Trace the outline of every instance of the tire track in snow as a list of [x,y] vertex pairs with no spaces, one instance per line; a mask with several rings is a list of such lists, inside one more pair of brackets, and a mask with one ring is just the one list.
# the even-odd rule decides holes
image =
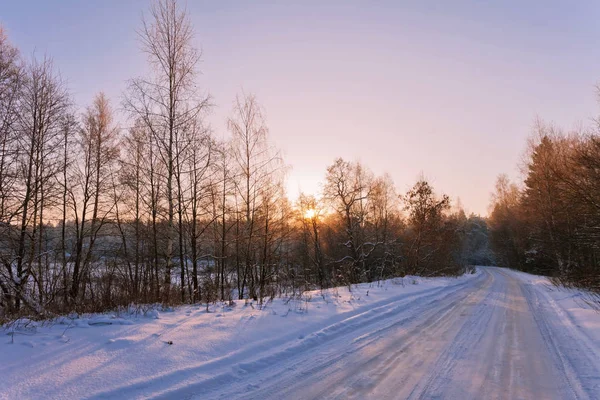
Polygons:
[[[396,319],[383,325],[366,326],[363,330],[351,332],[357,336],[352,340],[340,340],[339,346],[328,349],[326,354],[317,358],[291,359],[293,366],[287,364],[287,368],[278,367],[279,372],[271,375],[267,378],[263,377],[261,381],[253,381],[250,385],[252,392],[245,392],[243,398],[248,399],[283,398],[324,398],[347,397],[352,394],[344,390],[338,395],[331,386],[354,389],[352,395],[360,395],[363,389],[367,389],[372,385],[370,377],[364,385],[360,381],[360,370],[366,368],[370,365],[376,366],[382,362],[381,358],[389,358],[401,353],[415,341],[419,339],[418,331],[428,329],[442,320],[454,320],[452,314],[456,303],[480,290],[480,286],[488,283],[490,279],[483,274],[464,285],[460,285],[460,290],[455,290],[441,297],[435,296],[424,303],[425,295],[413,302],[423,304],[405,304],[395,314]],[[403,330],[404,345],[396,347],[391,354],[374,354],[369,361],[362,360],[355,368],[344,361],[353,355],[360,352],[385,337],[388,332],[394,328]],[[242,396],[240,392],[231,392],[226,397],[233,395]],[[324,388],[322,382],[329,382]]]
[[589,341],[588,337],[579,330],[566,315],[564,311],[549,296],[545,296],[537,290],[530,284],[523,284],[529,306],[554,362],[554,366],[562,372],[575,398],[580,399],[600,399],[600,373],[597,369],[595,360],[600,359],[600,349]]
[[[117,395],[121,397],[133,397],[142,395],[154,398],[180,398],[193,396],[223,387],[224,383],[234,383],[244,381],[251,375],[264,370],[274,363],[278,364],[292,357],[309,351],[340,336],[353,332],[362,326],[366,326],[377,321],[383,321],[397,315],[398,311],[424,299],[435,298],[458,291],[464,286],[481,277],[479,276],[453,285],[428,289],[415,293],[403,294],[375,303],[367,310],[361,309],[343,314],[330,319],[328,325],[322,326],[328,322],[321,322],[318,330],[299,338],[296,332],[273,341],[264,341],[217,359],[174,371],[161,375],[144,378],[98,394],[90,398],[109,398]],[[155,390],[151,393],[145,393],[150,381],[162,381],[163,391],[156,392],[156,383],[152,386]],[[315,325],[308,327],[312,330]]]
[[[415,386],[407,398],[410,399],[435,399],[442,398],[445,386],[446,387],[452,383],[451,376],[457,360],[461,359],[469,347],[475,347],[483,337],[481,333],[492,317],[491,307],[489,305],[488,300],[496,294],[496,290],[488,290],[483,296],[475,301],[475,310],[463,324],[458,332],[450,343],[443,351],[433,366],[429,371],[426,379]],[[493,279],[492,284],[485,289],[497,287],[499,282],[493,275],[486,271]]]
[[[232,384],[240,380],[243,384],[232,394],[219,394],[219,398],[234,396],[246,399],[257,398],[263,399],[264,395],[252,392],[260,388],[264,381],[284,379],[292,373],[296,374],[301,373],[304,380],[345,358],[368,345],[368,340],[361,344],[343,348],[340,352],[336,351],[323,359],[321,363],[317,362],[306,354],[318,350],[323,345],[341,341],[344,347],[351,343],[351,339],[346,339],[348,335],[358,334],[362,332],[371,333],[372,327],[396,317],[401,313],[409,314],[401,321],[392,320],[391,327],[420,318],[421,314],[415,312],[411,306],[426,301],[426,306],[437,305],[438,301],[443,300],[462,292],[462,288],[481,278],[481,276],[452,286],[437,288],[430,291],[416,293],[410,296],[413,300],[395,302],[360,313],[328,326],[301,339],[300,343],[294,344],[281,350],[260,358],[238,363],[233,368],[233,374],[231,371],[213,378],[161,394],[154,398],[176,398],[202,393],[202,398],[210,398],[210,391],[221,386],[221,382],[225,379]],[[259,382],[252,381],[252,377],[273,367],[277,371],[267,379],[260,375]],[[281,391],[289,385],[285,384],[279,389],[272,388],[267,391],[276,398],[281,398]],[[302,370],[299,366],[307,361],[309,365],[308,370]],[[438,312],[438,307],[431,307]],[[331,348],[326,350],[331,353]],[[319,379],[324,377],[320,374]]]
[[[567,312],[542,290],[507,270],[483,267],[481,275],[455,285],[395,297],[307,327],[277,340],[260,342],[218,359],[129,384],[103,394],[106,398],[116,394],[122,397],[261,399],[337,399],[358,398],[395,399],[400,398],[423,399],[503,399],[556,398],[593,399],[600,398],[599,346],[577,327]],[[152,383],[153,391],[148,394],[143,387],[158,378],[162,384]]]
[[[403,358],[407,358],[407,350],[419,342],[425,340],[425,336],[433,341],[437,338],[451,335],[452,328],[464,313],[476,300],[475,299],[491,285],[493,281],[492,277],[488,276],[481,286],[475,286],[461,293],[451,302],[440,307],[429,310],[433,314],[424,321],[409,329],[400,337],[396,337],[387,352],[373,358],[370,362],[373,366],[362,364],[359,368],[367,367],[367,372],[363,374],[363,383],[359,382],[351,383],[351,390],[344,390],[340,393],[336,393],[335,398],[363,398],[369,394],[370,390],[389,378],[393,379],[396,387],[404,386],[407,380],[395,375],[395,367]],[[426,363],[426,357],[417,358],[413,368]],[[436,351],[431,347],[427,350],[432,354]],[[391,394],[397,395],[398,391],[392,390]]]
[[473,314],[428,373],[429,377],[426,382],[415,387],[409,398],[428,399],[454,398],[469,399],[528,399],[532,398],[555,399],[582,398],[569,390],[564,375],[552,365],[552,361],[544,343],[545,337],[539,330],[527,301],[527,296],[523,290],[521,281],[499,269],[491,268],[487,271],[497,278],[489,293],[478,305],[479,312]]

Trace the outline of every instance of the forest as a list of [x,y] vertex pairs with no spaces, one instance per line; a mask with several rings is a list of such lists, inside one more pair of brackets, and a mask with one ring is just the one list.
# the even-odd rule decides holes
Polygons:
[[600,266],[599,262],[600,224],[600,148],[599,125],[588,129],[567,132],[557,127],[538,120],[528,144],[523,167],[523,182],[513,183],[504,174],[498,178],[489,217],[490,241],[498,265],[549,276],[562,285],[581,287],[596,292],[600,292]]
[[600,217],[600,140],[595,132],[568,133],[539,122],[529,144],[523,184],[511,183],[505,175],[499,177],[488,218],[465,214],[458,202],[436,191],[425,177],[419,177],[409,191],[400,194],[388,174],[378,176],[360,162],[334,158],[326,171],[321,194],[302,194],[292,202],[285,193],[286,173],[290,167],[270,140],[265,111],[253,93],[241,93],[233,100],[227,123],[226,141],[206,122],[214,103],[200,83],[201,52],[195,46],[194,29],[184,8],[174,0],[156,2],[144,15],[138,29],[140,48],[151,74],[131,78],[121,98],[109,99],[101,92],[86,105],[74,104],[68,86],[49,55],[24,58],[0,27],[0,319],[18,316],[44,317],[73,312],[98,312],[132,304],[160,303],[165,305],[251,299],[261,303],[274,297],[407,275],[461,275],[473,265],[498,265],[551,276],[561,283],[600,291],[598,252]]

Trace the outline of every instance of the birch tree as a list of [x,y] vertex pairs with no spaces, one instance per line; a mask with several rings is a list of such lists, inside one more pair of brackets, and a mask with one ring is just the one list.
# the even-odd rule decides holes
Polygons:
[[177,237],[176,214],[178,205],[177,180],[177,172],[182,161],[178,155],[184,139],[184,130],[198,120],[209,105],[209,98],[199,94],[197,89],[198,65],[202,54],[193,46],[194,34],[187,11],[174,0],[161,0],[152,5],[148,16],[143,18],[139,36],[142,48],[152,72],[151,77],[134,79],[130,83],[125,105],[131,115],[143,122],[151,133],[156,152],[160,160],[165,166],[165,195],[167,207],[165,238],[166,242],[163,299],[169,301],[175,241]]
[[90,265],[93,260],[94,248],[98,235],[114,208],[114,198],[110,196],[113,179],[114,165],[118,158],[117,135],[117,130],[113,123],[112,111],[104,94],[100,93],[96,97],[92,106],[88,107],[82,118],[79,140],[80,152],[83,156],[75,168],[73,178],[76,183],[71,190],[72,209],[75,220],[76,235],[70,296],[72,301],[76,302],[80,292],[82,277],[89,272]]
[[266,196],[268,188],[274,184],[275,174],[282,168],[279,154],[268,143],[268,129],[262,108],[254,95],[248,94],[236,97],[232,115],[228,121],[228,128],[232,135],[232,159],[236,167],[236,193],[239,200],[241,220],[243,225],[238,233],[238,238],[241,238],[240,248],[244,269],[238,277],[239,296],[242,298],[247,284],[250,297],[257,299],[261,281],[258,262],[259,242],[259,230],[263,227],[259,225],[258,215],[259,209],[269,201]]
[[[21,302],[26,302],[31,307],[35,307],[27,298],[27,283],[32,276],[35,267],[39,270],[42,266],[41,250],[44,225],[44,213],[47,208],[54,178],[60,169],[60,153],[62,137],[61,126],[70,105],[69,97],[65,85],[56,72],[50,59],[45,57],[40,61],[35,58],[27,68],[23,86],[23,91],[19,106],[18,114],[17,165],[15,199],[19,221],[17,222],[18,232],[15,242],[14,264],[16,269],[13,281],[16,295],[15,308],[19,309]],[[41,284],[38,279],[37,286]]]

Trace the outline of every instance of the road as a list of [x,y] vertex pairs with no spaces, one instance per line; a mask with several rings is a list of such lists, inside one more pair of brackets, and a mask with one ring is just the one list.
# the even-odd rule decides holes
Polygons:
[[509,270],[486,267],[479,276],[460,285],[433,290],[418,296],[396,299],[364,313],[332,324],[315,333],[311,344],[286,347],[281,352],[236,365],[234,372],[190,385],[177,391],[163,393],[162,397],[272,399],[576,399],[600,399],[600,371],[598,367],[599,348],[541,293]]

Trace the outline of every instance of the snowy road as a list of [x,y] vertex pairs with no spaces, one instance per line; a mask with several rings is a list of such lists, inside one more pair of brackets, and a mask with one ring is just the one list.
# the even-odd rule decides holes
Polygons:
[[458,278],[405,278],[347,288],[310,292],[302,301],[278,299],[262,308],[247,305],[240,300],[234,308],[215,304],[209,314],[203,305],[182,307],[170,312],[161,313],[158,319],[141,317],[80,320],[72,327],[62,325],[42,326],[0,342],[0,399],[115,399],[151,398],[156,399],[472,399],[600,399],[600,315],[587,302],[583,291],[553,288],[546,278],[503,269],[481,267],[479,273]]
[[397,300],[326,327],[313,336],[315,343],[295,348],[286,347],[280,352],[240,365],[237,374],[227,374],[165,392],[164,397],[188,396],[201,398],[294,399],[323,398],[430,399],[599,399],[600,395],[599,349],[562,311],[553,301],[509,271],[497,268],[485,268],[480,276],[463,284],[428,292],[413,298]]

